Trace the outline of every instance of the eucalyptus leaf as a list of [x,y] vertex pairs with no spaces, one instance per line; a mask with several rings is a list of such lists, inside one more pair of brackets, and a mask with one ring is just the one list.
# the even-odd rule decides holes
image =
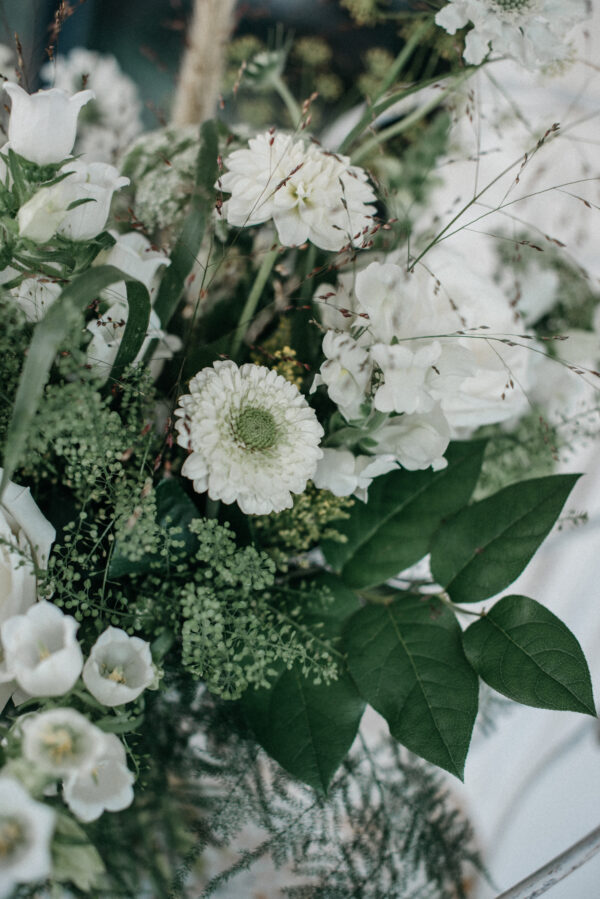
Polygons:
[[503,598],[479,620],[467,628],[463,635],[463,643],[467,657],[482,679],[497,691],[520,703],[546,709],[578,711],[596,716],[590,674],[583,652],[575,636],[559,618],[538,602],[525,596],[512,595]]
[[511,584],[522,572],[556,521],[570,492],[580,475],[553,475],[529,480],[508,486],[490,497],[463,509],[442,525],[435,536],[431,550],[431,567],[434,578],[449,594],[454,602],[461,603],[475,602],[493,596]]
[[440,471],[395,471],[376,479],[370,487],[368,504],[357,501],[350,513],[350,518],[336,525],[337,530],[347,538],[345,543],[323,542],[322,548],[328,562],[338,571],[349,586],[359,588],[380,584],[421,559],[428,553],[432,537],[443,519],[453,514],[468,502],[479,476],[486,441],[451,444],[447,452],[448,467]]
[[461,630],[454,614],[438,600],[403,594],[392,603],[385,605],[368,605],[352,616],[345,627],[343,643],[350,672],[361,694],[387,720],[392,736],[413,752],[462,779],[465,761],[478,706],[478,677],[466,659],[461,642]]

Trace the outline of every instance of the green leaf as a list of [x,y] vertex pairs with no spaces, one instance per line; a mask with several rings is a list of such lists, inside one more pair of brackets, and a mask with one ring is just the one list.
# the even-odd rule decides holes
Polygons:
[[590,674],[583,652],[577,639],[561,620],[541,604],[525,596],[512,595],[503,598],[485,615],[463,633],[463,643],[467,657],[482,679],[497,691],[518,702],[540,708],[583,712],[596,716]]
[[322,794],[326,793],[334,773],[349,750],[355,738],[365,706],[351,678],[346,674],[341,674],[337,680],[329,684],[315,685],[304,677],[298,667],[294,666],[291,670],[283,669],[270,689],[248,690],[240,701],[246,719],[260,744],[287,771]]
[[345,627],[344,642],[349,670],[361,694],[387,720],[392,736],[413,752],[462,779],[465,761],[478,706],[478,677],[467,661],[462,647],[460,627],[453,613],[437,599],[426,599],[405,594],[389,605],[368,605],[353,615]]
[[213,209],[216,195],[214,187],[218,174],[218,140],[217,123],[213,119],[201,125],[200,136],[201,144],[197,160],[196,175],[196,190],[191,199],[190,210],[186,218],[180,235],[171,254],[171,262],[162,279],[154,306],[162,327],[166,327],[176,308],[184,287],[185,280],[191,271],[199,250],[206,226]]
[[[196,537],[189,530],[188,524],[194,519],[200,517],[199,512],[193,501],[188,496],[177,479],[169,478],[161,481],[156,488],[157,523],[163,528],[172,527],[179,527],[181,531],[177,538],[184,546],[177,551],[186,557],[195,551],[197,544]],[[149,554],[138,560],[134,561],[128,559],[122,552],[118,541],[111,559],[109,570],[109,578],[119,578],[126,575],[146,573],[150,570],[153,562],[160,561],[160,556]]]
[[511,584],[524,569],[554,524],[570,492],[580,475],[553,475],[521,482],[505,488],[493,495],[462,510],[441,526],[434,539],[431,551],[431,567],[434,578],[450,595],[453,601],[459,603],[475,602],[493,596]]
[[121,378],[125,369],[129,364],[133,363],[141,349],[148,330],[151,308],[149,293],[143,284],[133,281],[127,284],[128,315],[124,333],[110,375],[111,380],[117,380]]
[[328,562],[341,573],[344,580],[350,587],[361,588],[381,583],[423,558],[429,550],[431,538],[444,518],[454,513],[467,503],[478,479],[486,441],[475,441],[467,443],[453,443],[447,451],[448,467],[440,471],[396,471],[376,479],[370,487],[368,504],[357,502],[351,511],[349,519],[340,523],[336,528],[348,538],[346,543],[323,542],[322,548]]
[[[113,266],[104,265],[91,268],[68,284],[43,318],[35,327],[21,375],[13,407],[12,415],[7,434],[3,465],[4,470],[0,488],[0,497],[12,474],[21,461],[30,424],[37,410],[57,352],[71,330],[79,322],[82,312],[101,291],[112,284],[121,281],[131,282],[135,280]],[[136,287],[147,293],[145,287],[136,281]]]

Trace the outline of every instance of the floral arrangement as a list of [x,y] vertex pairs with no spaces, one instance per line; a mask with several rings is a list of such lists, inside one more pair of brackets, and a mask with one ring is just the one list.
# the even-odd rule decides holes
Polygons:
[[[489,187],[447,212],[461,127],[472,120],[472,84],[505,53],[530,70],[569,59],[568,29],[586,19],[584,3],[453,0],[434,14],[404,14],[400,53],[387,61],[371,54],[364,80],[366,100],[334,121],[340,91],[322,44],[238,48],[213,65],[221,75],[223,116],[202,115],[180,92],[204,93],[188,57],[184,63],[175,122],[143,134],[137,90],[113,59],[79,49],[46,65],[41,76],[55,85],[29,94],[7,62],[8,140],[0,150],[0,365],[2,369],[0,523],[0,896],[105,896],[250,895],[254,863],[270,857],[291,896],[467,896],[466,869],[481,867],[468,823],[454,809],[436,767],[461,779],[479,709],[496,694],[527,705],[596,715],[589,670],[576,636],[537,598],[509,592],[559,518],[580,474],[556,470],[560,454],[578,436],[564,427],[594,409],[599,294],[555,238],[541,263],[533,229],[521,221],[478,266],[475,238],[459,221]],[[503,171],[513,188],[561,134],[552,123]],[[300,53],[317,89],[300,102],[284,79],[287,61]],[[361,23],[386,17],[380,3],[342,3]],[[363,721],[368,706],[388,723],[375,745]],[[187,56],[199,55],[205,11],[198,5]],[[215,27],[230,28],[234,3],[211,7]],[[578,362],[563,347],[568,332],[585,351]],[[255,826],[264,836],[251,847],[245,828]],[[235,121],[245,102],[249,119]]]

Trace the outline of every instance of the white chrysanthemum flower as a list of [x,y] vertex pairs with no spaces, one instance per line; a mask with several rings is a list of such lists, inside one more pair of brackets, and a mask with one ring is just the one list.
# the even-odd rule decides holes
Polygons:
[[24,719],[21,725],[23,734],[22,749],[23,756],[42,770],[56,777],[63,777],[92,767],[104,748],[104,733],[78,712],[70,708],[56,708]]
[[88,161],[113,162],[117,155],[126,148],[143,129],[141,117],[142,106],[135,82],[124,73],[113,56],[100,54],[83,48],[75,48],[66,56],[59,55],[56,59],[42,66],[41,74],[45,81],[70,93],[86,86],[94,92],[95,98],[80,117],[76,152],[84,155]]
[[587,17],[585,0],[564,0],[560,3],[555,0],[450,0],[449,4],[437,13],[435,22],[451,34],[471,22],[474,27],[468,32],[465,43],[464,59],[471,64],[480,64],[491,48],[495,52],[513,57],[527,68],[532,69],[553,63],[568,56],[569,48],[564,36],[573,26]]
[[15,680],[21,689],[31,696],[60,696],[69,691],[76,682],[83,667],[83,657],[75,635],[79,625],[75,618],[64,614],[60,608],[45,600],[31,606],[25,614],[14,616],[3,622],[0,629],[4,651],[5,676]]
[[155,675],[149,643],[137,637],[131,637],[121,629],[110,626],[101,635],[92,648],[83,670],[83,680],[90,693],[100,702],[108,706],[117,706],[133,701],[153,682]]
[[239,367],[231,361],[222,361],[199,372],[190,382],[190,394],[180,397],[180,406],[175,413],[180,419],[176,424],[179,445],[192,450],[182,469],[182,474],[192,479],[196,492],[208,491],[210,498],[228,503],[237,502],[245,514],[266,514],[292,507],[292,493],[302,493],[315,471],[317,462],[322,454],[319,443],[324,432],[313,411],[295,386],[269,368],[248,364]]
[[9,897],[16,885],[45,879],[50,874],[52,866],[50,847],[55,824],[55,813],[50,807],[32,799],[20,783],[12,778],[0,777],[0,897]]
[[349,243],[359,247],[364,241],[364,234],[372,224],[375,196],[363,169],[350,165],[349,158],[328,152],[316,145],[281,134],[267,132],[250,140],[248,149],[235,150],[226,160],[227,172],[220,177],[218,185],[231,195],[224,207],[229,224],[241,227],[258,224],[273,219],[281,243],[286,246],[300,245],[308,240],[323,249],[337,251]]
[[132,785],[135,779],[133,774],[127,767],[125,750],[119,739],[113,734],[105,733],[104,743],[92,765],[70,775],[63,784],[63,792],[64,798],[71,811],[83,822],[95,821],[105,810],[115,812],[126,808],[132,803],[134,796]]

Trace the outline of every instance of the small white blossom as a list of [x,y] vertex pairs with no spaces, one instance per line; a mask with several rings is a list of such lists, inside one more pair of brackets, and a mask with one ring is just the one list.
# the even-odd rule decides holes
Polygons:
[[314,412],[295,386],[272,370],[251,364],[239,367],[230,361],[220,361],[198,373],[190,382],[190,394],[180,397],[177,411],[178,444],[192,451],[183,465],[182,474],[192,479],[196,492],[208,491],[210,498],[228,503],[237,502],[244,514],[266,514],[293,506],[292,493],[303,493],[322,453],[318,445],[324,432]]
[[308,240],[323,249],[337,251],[350,242],[358,247],[364,242],[364,231],[371,226],[375,197],[363,169],[350,165],[350,158],[327,152],[318,146],[278,133],[269,132],[250,139],[248,149],[235,150],[226,160],[227,171],[220,177],[218,185],[231,195],[225,207],[228,223],[241,227],[253,225],[273,219],[281,243],[286,246],[298,245]]
[[373,401],[374,407],[380,412],[415,413],[428,412],[436,404],[431,389],[431,381],[442,352],[442,347],[438,340],[413,349],[410,345],[393,345],[377,344],[371,347],[371,356],[384,373],[384,382],[376,391]]
[[105,811],[117,812],[127,807],[133,802],[134,794],[132,785],[135,779],[133,774],[127,767],[125,750],[120,740],[113,734],[106,733],[103,737],[103,745],[99,750],[94,762],[88,767],[74,772],[65,779],[63,786],[63,796],[69,808],[81,821],[88,822],[96,820]]
[[104,733],[78,712],[70,708],[57,708],[26,717],[22,720],[21,727],[23,735],[22,744],[23,756],[43,771],[57,778],[64,777],[91,768],[104,749]]
[[447,421],[438,406],[424,415],[404,415],[390,420],[371,436],[376,440],[376,450],[381,453],[392,453],[402,467],[408,470],[422,470],[431,466],[435,471],[447,467],[447,461],[444,457],[450,438],[450,431]]
[[401,291],[405,276],[402,270],[396,264],[374,262],[357,274],[355,289],[359,307],[363,311],[368,314],[368,324],[370,333],[376,338],[387,342],[400,330],[402,304]]
[[58,233],[72,240],[83,241],[93,239],[104,229],[107,221],[114,192],[129,184],[129,178],[120,175],[117,169],[111,165],[103,163],[86,163],[80,160],[73,160],[62,167],[61,172],[68,172],[70,176],[56,186],[63,188],[65,195],[69,200],[69,204],[84,199],[88,201],[68,211],[57,227]]
[[468,32],[465,43],[464,57],[467,62],[476,65],[482,62],[491,48],[495,52],[513,57],[527,68],[532,69],[553,63],[568,56],[569,47],[564,37],[572,27],[586,18],[586,6],[583,0],[492,0],[451,0],[435,17],[436,23],[452,35],[470,22],[475,26]]
[[17,885],[43,880],[50,875],[52,866],[50,847],[55,825],[55,812],[45,804],[33,800],[19,782],[3,775],[0,779],[0,897],[8,897]]
[[318,463],[316,472],[312,480],[317,488],[328,490],[337,496],[346,496],[353,495],[366,503],[368,489],[374,478],[384,474],[398,467],[396,457],[392,454],[386,454],[371,456],[361,455],[355,456],[349,450],[334,448],[323,448],[323,457]]
[[83,657],[75,635],[79,625],[72,616],[65,615],[58,607],[46,601],[42,601],[31,606],[25,614],[14,616],[3,622],[0,629],[5,658],[6,674],[15,680],[20,688],[31,696],[60,696],[69,691],[79,677],[83,664]]
[[24,204],[19,209],[17,215],[20,236],[41,244],[46,243],[54,237],[59,226],[67,216],[68,208],[73,198],[63,181],[49,187],[42,187]]
[[[112,230],[108,233],[116,239],[116,243],[108,249],[99,253],[92,265],[112,265],[145,285],[149,292],[152,303],[160,282],[159,270],[170,265],[170,258],[163,253],[153,249],[149,239],[135,230],[122,235]],[[126,283],[122,281],[111,285],[102,292],[102,296],[110,302],[127,302]]]
[[312,384],[311,393],[321,384],[325,384],[330,398],[337,406],[347,420],[360,418],[360,406],[365,401],[372,375],[372,364],[366,351],[346,333],[327,331],[323,341],[323,352],[326,358]]
[[9,145],[14,152],[39,165],[45,165],[62,161],[71,153],[75,140],[78,116],[82,107],[95,96],[91,90],[81,91],[72,96],[62,90],[55,88],[45,91],[39,91],[31,95],[14,82],[8,82],[3,85],[12,101],[8,132]]
[[117,706],[133,701],[153,682],[155,675],[149,643],[137,637],[131,637],[121,629],[109,626],[94,644],[83,670],[83,680],[90,693],[100,702],[108,706]]

